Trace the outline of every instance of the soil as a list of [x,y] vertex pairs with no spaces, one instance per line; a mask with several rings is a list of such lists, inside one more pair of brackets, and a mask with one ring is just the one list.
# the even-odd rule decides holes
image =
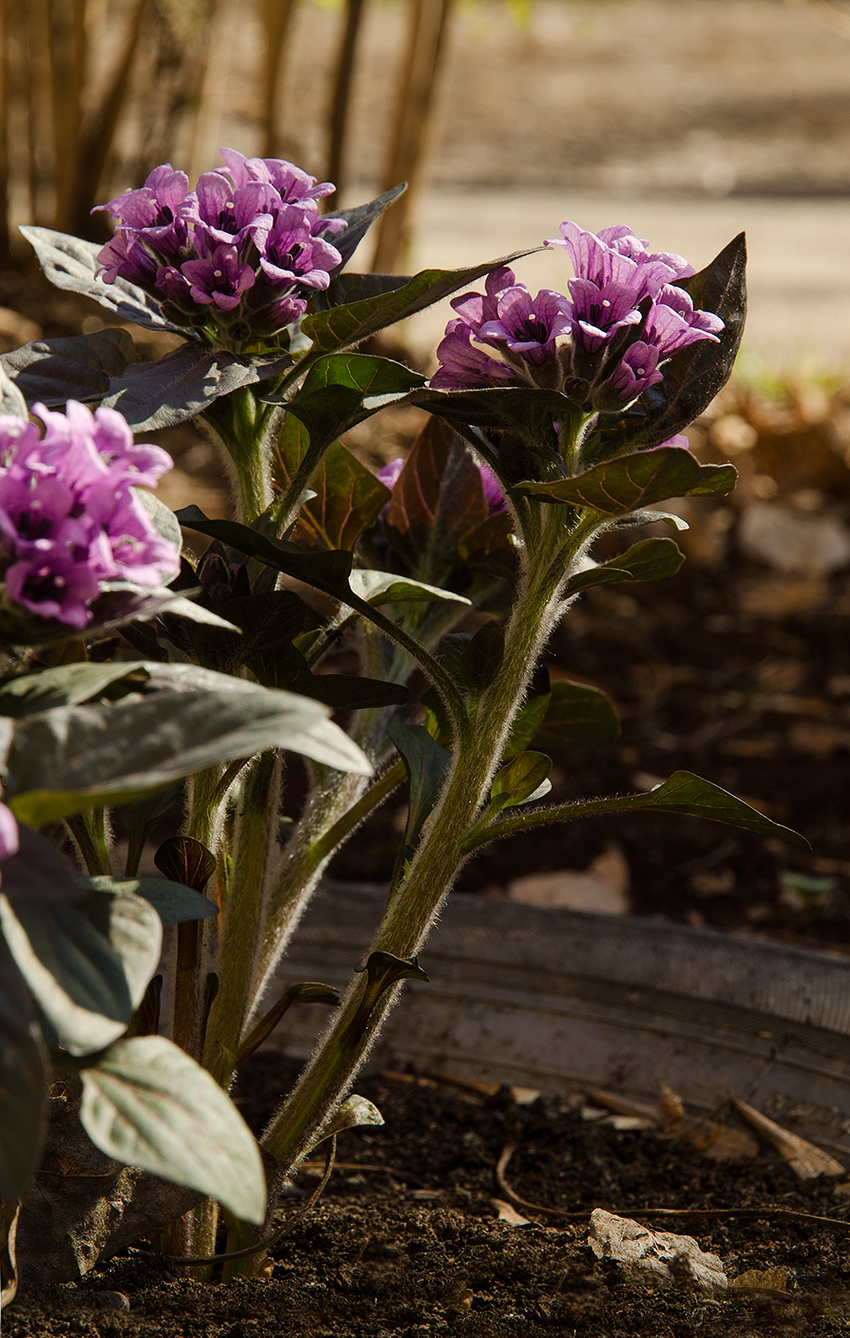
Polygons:
[[[591,1338],[688,1338],[690,1334],[744,1336],[776,1332],[822,1336],[845,1333],[850,1311],[846,1203],[824,1179],[801,1184],[775,1154],[735,1163],[713,1162],[669,1135],[624,1130],[585,1118],[595,1112],[545,1097],[520,1105],[508,1089],[484,1092],[444,1082],[384,1074],[360,1087],[383,1111],[385,1126],[349,1132],[340,1139],[337,1167],[319,1204],[276,1246],[266,1280],[223,1287],[201,1285],[140,1246],[73,1285],[23,1289],[3,1320],[8,1338],[101,1338],[121,1333],[146,1338],[390,1338],[414,1338],[453,1333],[479,1338],[587,1335]],[[593,1255],[587,1245],[589,1213],[598,1207],[642,1221],[651,1229],[694,1235],[702,1249],[718,1254],[731,1280],[751,1270],[778,1270],[751,1290],[733,1286],[721,1297],[702,1294],[685,1281],[658,1288]],[[243,1080],[240,1103],[251,1123],[262,1121],[283,1076],[279,1056],[260,1056]],[[507,1190],[495,1182],[496,1165],[509,1142],[517,1145],[504,1176],[508,1190],[551,1213],[522,1209],[526,1225],[512,1225],[496,1216]],[[315,1187],[318,1170],[302,1173],[275,1226],[285,1223]],[[699,1209],[733,1209],[744,1216],[688,1216]],[[793,1212],[833,1218],[833,1225],[793,1219]],[[683,1210],[682,1217],[652,1217],[656,1207]]]

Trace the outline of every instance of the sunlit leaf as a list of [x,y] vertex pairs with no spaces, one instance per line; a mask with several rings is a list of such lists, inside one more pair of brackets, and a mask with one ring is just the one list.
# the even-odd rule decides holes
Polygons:
[[132,339],[126,330],[119,327],[79,335],[34,341],[0,357],[0,365],[13,379],[15,386],[29,404],[43,403],[49,407],[63,407],[68,400],[100,400],[110,392],[110,378],[120,376],[128,365],[137,359]]
[[102,247],[96,243],[87,242],[73,236],[42,227],[22,226],[19,230],[34,248],[46,276],[56,287],[84,294],[109,309],[121,319],[139,324],[148,328],[193,337],[192,332],[168,322],[161,314],[159,302],[133,283],[119,276],[112,285],[94,277],[98,266],[97,257]]
[[121,413],[135,432],[156,430],[174,425],[194,417],[218,397],[276,375],[292,363],[290,356],[277,354],[267,358],[242,356],[196,344],[184,343],[157,361],[131,364],[119,377],[112,378],[103,403]]
[[544,754],[532,751],[526,751],[518,754],[500,768],[492,782],[488,812],[494,814],[506,808],[520,806],[542,797],[551,789],[548,779],[552,766],[551,759]]
[[212,765],[277,747],[303,753],[328,766],[368,775],[371,769],[363,754],[317,703],[291,693],[273,690],[228,676],[190,668],[181,684],[177,666],[159,666],[165,688],[142,697],[103,704],[62,707],[16,722],[8,760],[8,800],[17,816],[35,827],[99,804],[125,802]]
[[[332,549],[351,549],[365,529],[372,524],[391,495],[387,487],[341,443],[332,443],[312,476],[310,487],[316,496],[301,506],[295,533],[296,539],[309,545]],[[294,477],[295,467],[287,471],[287,482]]]
[[613,802],[620,808],[675,812],[727,823],[765,835],[776,836],[798,846],[809,847],[809,842],[797,832],[770,819],[744,801],[713,783],[684,770],[674,772],[667,781],[647,793],[625,796]]
[[661,537],[655,537],[638,542],[620,556],[581,572],[570,578],[565,591],[568,597],[596,585],[625,580],[641,581],[662,579],[676,574],[684,560],[684,555],[673,540]]
[[470,605],[471,601],[466,597],[457,593],[392,573],[363,568],[352,570],[349,580],[351,589],[369,604],[377,606],[385,603],[415,601],[441,601]]
[[303,333],[313,341],[314,351],[329,352],[357,344],[373,334],[430,306],[487,274],[492,270],[508,264],[529,252],[515,252],[509,256],[466,269],[450,270],[431,269],[420,272],[403,287],[382,295],[341,306],[305,318],[302,324]]
[[174,1044],[161,1036],[146,1036],[118,1042],[98,1058],[97,1063],[82,1071],[83,1090],[80,1118],[87,1135],[106,1156],[210,1195],[241,1220],[262,1223],[266,1204],[265,1178],[258,1145],[235,1106],[211,1075]]
[[599,465],[577,476],[550,483],[524,482],[518,486],[518,491],[545,502],[562,503],[588,508],[603,515],[618,515],[674,497],[689,495],[715,495],[728,493],[735,485],[737,474],[732,465],[700,465],[687,449],[679,447],[664,447],[637,452]]

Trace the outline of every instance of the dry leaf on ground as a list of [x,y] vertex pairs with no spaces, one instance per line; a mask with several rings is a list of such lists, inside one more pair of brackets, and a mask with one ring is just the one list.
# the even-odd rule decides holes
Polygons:
[[521,1215],[510,1203],[498,1198],[494,1198],[490,1200],[497,1211],[498,1219],[511,1226],[519,1227],[533,1224],[531,1220]]
[[815,1145],[797,1135],[793,1134],[746,1103],[736,1099],[734,1103],[737,1110],[785,1159],[800,1179],[807,1180],[823,1175],[832,1176],[843,1176],[847,1169],[834,1158]]
[[612,847],[592,861],[586,871],[562,870],[533,874],[511,881],[507,890],[509,899],[531,905],[607,914],[623,915],[629,913],[629,868],[622,853],[617,847]]
[[588,1244],[598,1258],[615,1260],[630,1272],[644,1273],[659,1282],[676,1283],[689,1282],[699,1290],[712,1294],[723,1292],[727,1286],[727,1279],[720,1257],[702,1250],[694,1238],[667,1232],[655,1232],[630,1219],[616,1216],[598,1208],[591,1215],[591,1227]]

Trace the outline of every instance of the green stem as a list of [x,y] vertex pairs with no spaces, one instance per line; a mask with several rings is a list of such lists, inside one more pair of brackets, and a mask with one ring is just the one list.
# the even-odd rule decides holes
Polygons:
[[404,764],[399,760],[381,777],[374,783],[362,798],[358,801],[320,837],[314,843],[311,848],[312,857],[316,866],[328,859],[336,849],[379,804],[404,780],[405,772]]
[[242,795],[235,815],[232,848],[232,867],[226,896],[218,954],[218,991],[208,1018],[203,1064],[223,1087],[228,1085],[234,1070],[240,1037],[250,1004],[256,957],[264,935],[264,902],[276,861],[277,834],[282,763],[279,753],[268,751],[254,758],[242,783]]
[[88,875],[93,876],[110,875],[112,871],[109,832],[105,811],[102,807],[87,810],[66,820],[66,825],[76,845]]
[[[456,741],[453,765],[443,793],[415,853],[407,875],[390,903],[372,948],[405,959],[416,957],[464,858],[464,843],[489,795],[490,781],[501,759],[505,740],[560,608],[560,592],[573,560],[579,556],[593,528],[588,521],[567,533],[564,512],[552,507],[544,517],[540,549],[526,562],[514,609],[506,629],[504,658],[495,679],[482,696],[472,718],[470,734]],[[361,1016],[366,984],[357,977],[292,1095],[273,1120],[262,1141],[284,1174],[302,1156],[349,1086],[399,989],[391,988],[377,1002],[355,1047],[351,1045],[352,1028]]]
[[[175,977],[171,1036],[174,1042],[199,1061],[202,1052],[207,992],[203,922],[186,922],[177,925],[177,961]],[[219,843],[221,806],[217,793],[221,772],[221,767],[213,767],[196,774],[190,784],[189,812],[184,833],[201,842],[215,854]]]
[[236,492],[237,519],[248,525],[270,507],[273,497],[271,478],[271,441],[280,411],[259,402],[247,386],[214,400],[204,411],[202,418],[214,431],[224,449]]

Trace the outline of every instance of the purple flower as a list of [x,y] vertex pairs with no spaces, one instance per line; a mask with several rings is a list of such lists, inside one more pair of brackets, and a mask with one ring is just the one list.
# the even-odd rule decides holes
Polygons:
[[486,320],[481,325],[478,337],[483,341],[498,344],[504,341],[510,351],[529,363],[541,364],[554,356],[556,337],[569,333],[571,305],[567,298],[550,290],[542,290],[535,298],[520,284],[501,292],[496,302],[497,318]]
[[128,191],[101,207],[116,217],[116,235],[98,253],[99,276],[108,284],[124,277],[172,306],[172,320],[194,326],[203,340],[237,352],[245,343],[275,335],[301,318],[314,291],[327,289],[331,274],[343,260],[328,238],[347,226],[343,219],[319,219],[317,202],[334,189],[281,159],[249,159],[232,149],[221,149],[226,168],[202,174],[194,191],[189,191],[187,177],[166,164],[154,170],[140,189]]
[[482,349],[472,343],[473,331],[461,318],[449,322],[445,336],[437,348],[437,356],[441,365],[431,378],[430,384],[433,389],[454,390],[473,388],[485,388],[499,384],[519,384],[519,378],[513,368],[491,356]]
[[253,158],[249,159],[236,150],[222,148],[220,152],[235,186],[239,188],[251,182],[264,182],[271,185],[284,203],[316,201],[333,193],[335,188],[331,182],[317,183],[316,179],[285,160]]
[[632,402],[649,386],[660,383],[663,379],[662,373],[658,370],[659,349],[641,341],[635,341],[628,349],[612,374],[609,384],[614,393],[614,403],[623,406]]
[[198,259],[184,262],[180,268],[181,275],[189,282],[189,293],[194,302],[203,305],[215,304],[220,310],[229,311],[240,304],[242,293],[255,284],[256,276],[250,265],[240,263],[236,245],[218,245],[208,259]]
[[135,445],[127,424],[117,411],[101,407],[94,414],[85,406],[70,400],[64,416],[37,405],[32,412],[43,422],[43,436],[34,423],[15,417],[0,418],[0,567],[7,600],[37,616],[80,630],[93,620],[91,605],[106,582],[127,582],[134,586],[157,588],[179,570],[179,555],[174,545],[159,535],[134,489],[136,485],[152,486],[171,465],[170,457],[156,445]]
[[[260,254],[260,269],[270,283],[278,288],[299,284],[310,288],[323,290],[328,287],[331,270],[341,263],[342,258],[338,250],[329,243],[314,235],[310,223],[303,210],[294,205],[285,205],[280,211],[270,228],[259,222],[252,228],[253,239]],[[318,226],[315,219],[312,226]]]
[[[19,847],[19,840],[17,824],[13,814],[7,806],[0,802],[0,861],[1,861],[16,853]],[[2,794],[2,787],[0,787],[0,794]]]

